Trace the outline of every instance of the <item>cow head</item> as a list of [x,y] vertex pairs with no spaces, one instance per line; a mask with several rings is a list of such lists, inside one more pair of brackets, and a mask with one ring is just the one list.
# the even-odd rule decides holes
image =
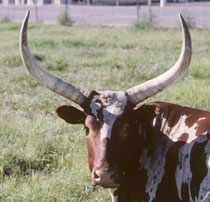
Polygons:
[[95,185],[99,184],[105,187],[117,187],[123,179],[126,171],[129,164],[130,156],[132,156],[133,150],[132,146],[135,142],[134,129],[131,119],[131,114],[133,110],[127,94],[123,91],[119,92],[106,91],[104,92],[92,92],[89,98],[89,103],[84,112],[70,106],[62,106],[57,108],[56,111],[59,117],[72,124],[77,123],[84,124],[86,132],[86,138],[88,153],[88,159],[90,171],[92,172],[92,184]]
[[[57,114],[68,123],[73,124],[83,124],[86,130],[86,138],[88,153],[88,159],[89,165],[92,175],[92,185],[100,185],[107,188],[117,188],[123,181],[129,168],[130,163],[135,156],[136,145],[138,137],[138,122],[146,120],[147,113],[152,114],[146,110],[140,111],[133,109],[136,105],[147,98],[152,96],[163,90],[177,81],[181,78],[190,64],[191,56],[191,38],[186,24],[181,16],[180,16],[183,33],[183,39],[182,50],[179,59],[173,67],[161,75],[153,79],[124,91],[112,92],[114,91],[106,91],[100,92],[90,91],[77,87],[58,78],[45,71],[45,70],[36,63],[30,52],[27,41],[27,27],[29,16],[29,12],[28,12],[23,22],[20,34],[20,47],[23,63],[35,79],[43,85],[56,93],[65,97],[80,105],[83,109],[83,111],[80,110],[71,106],[61,106],[56,109]],[[139,114],[143,114],[143,119],[140,118]]]

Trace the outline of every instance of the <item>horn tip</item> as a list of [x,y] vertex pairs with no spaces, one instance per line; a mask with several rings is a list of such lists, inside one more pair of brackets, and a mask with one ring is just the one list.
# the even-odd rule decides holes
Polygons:
[[25,18],[27,21],[30,15],[30,10],[27,10],[25,17]]
[[30,10],[29,9],[26,13],[26,14],[22,23],[21,32],[22,33],[27,27],[28,22],[30,14]]
[[181,13],[179,13],[179,18],[181,23],[183,24],[184,21],[185,23],[185,21]]
[[183,16],[179,13],[179,18],[181,26],[185,33],[187,32],[189,36],[190,34],[188,28],[188,26]]

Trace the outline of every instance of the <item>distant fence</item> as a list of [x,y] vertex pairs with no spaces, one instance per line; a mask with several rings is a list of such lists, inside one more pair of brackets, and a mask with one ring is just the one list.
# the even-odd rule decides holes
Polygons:
[[[133,22],[137,20],[137,6],[98,6],[76,5],[68,5],[68,10],[69,14],[73,21],[77,23],[83,23],[96,24],[118,26],[124,26],[129,25]],[[158,26],[168,26],[166,27],[176,26],[178,23],[178,14],[182,13],[193,26],[200,28],[210,28],[210,5],[209,1],[204,3],[168,3],[165,8],[160,8],[158,4],[152,5],[151,9],[154,22]],[[35,7],[26,5],[22,6],[8,5],[10,6],[4,6],[0,5],[0,18],[7,17],[14,21],[22,21],[25,14],[26,10],[31,10],[31,20],[35,22]],[[64,5],[45,5],[43,6],[38,6],[38,20],[47,23],[55,23],[58,16],[64,9]],[[140,7],[139,12],[139,20],[142,20],[143,16],[147,16],[149,13],[149,8],[145,5]]]

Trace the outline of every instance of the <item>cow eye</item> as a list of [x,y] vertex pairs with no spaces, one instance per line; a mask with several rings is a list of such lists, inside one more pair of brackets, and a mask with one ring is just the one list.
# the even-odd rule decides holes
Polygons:
[[85,129],[86,137],[89,133],[89,128],[85,126]]

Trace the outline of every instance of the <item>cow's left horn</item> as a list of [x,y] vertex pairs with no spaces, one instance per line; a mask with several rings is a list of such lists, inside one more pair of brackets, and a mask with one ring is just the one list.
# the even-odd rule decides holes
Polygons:
[[28,46],[27,37],[27,29],[30,12],[28,11],[22,24],[21,30],[20,33],[20,49],[22,60],[25,66],[33,77],[42,85],[55,92],[56,93],[69,99],[83,107],[84,104],[87,99],[87,96],[90,92],[79,87],[77,87],[58,78],[44,70],[42,67],[37,64],[30,51]]
[[162,91],[173,84],[174,83],[181,79],[184,74],[189,66],[191,59],[192,47],[191,42],[191,38],[187,25],[184,20],[182,16],[180,14],[180,19],[182,30],[182,48],[181,53],[178,60],[174,66],[166,72],[155,78],[138,85],[127,90],[126,91],[128,94],[130,99],[133,104],[137,104],[142,101]]

